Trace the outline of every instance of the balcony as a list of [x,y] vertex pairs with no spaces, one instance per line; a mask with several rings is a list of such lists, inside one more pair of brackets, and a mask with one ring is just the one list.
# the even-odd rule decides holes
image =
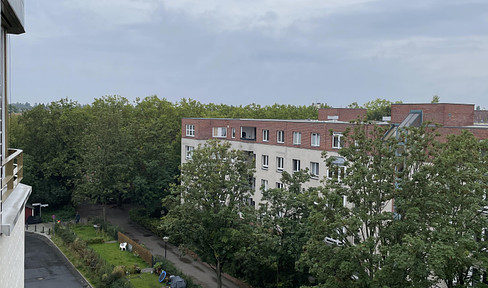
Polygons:
[[16,149],[9,149],[7,157],[5,159],[2,163],[2,190],[0,202],[0,212],[1,234],[9,236],[15,225],[19,221],[23,224],[23,220],[18,217],[22,214],[25,204],[31,193],[32,188],[29,186],[21,184],[20,182],[23,178],[23,151]]
[[256,141],[256,127],[241,127],[241,140],[252,141]]

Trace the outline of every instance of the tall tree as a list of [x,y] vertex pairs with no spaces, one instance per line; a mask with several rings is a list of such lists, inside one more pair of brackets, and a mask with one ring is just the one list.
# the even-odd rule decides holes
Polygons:
[[[428,283],[428,270],[412,279],[413,274],[408,273],[409,266],[416,258],[412,259],[402,254],[405,259],[400,257],[395,248],[406,244],[404,235],[396,235],[398,223],[394,213],[390,212],[396,198],[401,196],[400,191],[407,194],[409,188],[402,181],[414,175],[399,175],[399,171],[409,171],[418,166],[419,172],[424,167],[427,157],[424,148],[429,146],[432,137],[425,136],[425,127],[408,131],[397,138],[384,139],[385,129],[377,126],[358,125],[346,134],[346,145],[339,153],[342,158],[332,157],[327,158],[327,164],[331,172],[320,194],[316,199],[311,219],[312,234],[302,258],[303,265],[307,266],[323,287],[405,287],[418,285],[422,286]],[[406,227],[415,226],[421,231],[427,230],[414,217],[403,215],[402,221]],[[410,162],[400,155],[405,143],[413,146],[408,148]],[[384,271],[391,271],[388,275]],[[419,267],[425,269],[425,265]]]
[[[258,230],[264,229],[263,233],[269,233],[268,243],[262,248],[268,249],[267,253],[274,259],[273,267],[276,281],[268,287],[297,287],[307,282],[307,275],[297,270],[295,266],[308,239],[308,228],[307,224],[311,205],[310,200],[314,194],[315,190],[310,188],[306,189],[301,186],[310,180],[310,175],[307,170],[301,170],[291,175],[284,171],[281,180],[283,184],[283,188],[277,188],[262,191],[263,195],[259,210],[259,221]],[[263,282],[260,286],[264,286]]]
[[175,186],[172,192],[177,197],[174,206],[164,220],[175,242],[184,243],[205,261],[213,265],[218,281],[218,288],[222,287],[221,275],[223,267],[235,257],[236,253],[246,247],[246,240],[250,234],[250,223],[253,218],[254,208],[248,205],[247,203],[252,194],[250,180],[253,176],[254,168],[253,159],[241,151],[231,150],[228,142],[209,141],[203,146],[199,146],[193,153],[192,160],[182,165],[181,170],[181,185]]
[[79,203],[84,200],[88,200],[103,205],[103,216],[105,219],[105,205],[109,203],[119,203],[128,198],[128,194],[133,176],[133,160],[132,156],[134,152],[133,139],[128,130],[130,120],[131,122],[132,107],[125,98],[117,96],[109,96],[96,100],[89,108],[89,112],[91,117],[88,132],[83,138],[83,175],[75,190],[75,194],[73,199],[75,203]]
[[81,178],[81,143],[84,136],[88,121],[88,117],[84,109],[77,103],[68,99],[63,99],[48,105],[39,105],[31,110],[25,112],[13,123],[12,132],[12,146],[24,149],[25,165],[24,183],[28,184],[33,186],[33,193],[30,201],[39,201],[49,203],[51,207],[69,204],[75,184]]
[[442,200],[436,204],[436,214],[431,224],[432,236],[432,247],[429,254],[429,259],[433,273],[438,279],[443,281],[449,287],[463,287],[475,285],[483,281],[487,286],[486,271],[488,264],[488,257],[487,253],[488,245],[486,237],[483,233],[488,228],[488,220],[486,216],[488,204],[486,197],[488,180],[488,167],[486,151],[488,151],[488,144],[486,140],[480,141],[467,131],[463,131],[461,135],[450,135],[447,142],[440,147],[441,152],[433,161],[433,181],[435,185],[432,196]]
[[169,188],[170,184],[175,182],[175,179],[179,172],[180,158],[181,119],[174,104],[164,99],[161,100],[154,96],[137,101],[136,105],[133,109],[133,115],[129,128],[131,136],[134,140],[133,144],[132,163],[134,163],[133,179],[129,199],[133,203],[137,203],[143,206],[148,213],[158,214],[161,209],[160,200],[169,194]]

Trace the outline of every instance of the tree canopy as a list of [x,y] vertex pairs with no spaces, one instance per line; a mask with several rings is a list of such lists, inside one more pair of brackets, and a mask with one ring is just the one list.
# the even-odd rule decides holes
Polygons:
[[172,203],[169,213],[165,218],[165,222],[175,241],[185,244],[203,259],[214,266],[218,282],[218,287],[222,287],[221,276],[223,267],[234,259],[236,254],[246,247],[246,241],[250,234],[250,222],[254,217],[254,208],[247,204],[253,193],[249,182],[254,172],[254,164],[252,159],[242,151],[231,150],[228,142],[209,141],[208,143],[195,149],[191,160],[181,166],[181,185],[173,187],[172,193],[177,198]]

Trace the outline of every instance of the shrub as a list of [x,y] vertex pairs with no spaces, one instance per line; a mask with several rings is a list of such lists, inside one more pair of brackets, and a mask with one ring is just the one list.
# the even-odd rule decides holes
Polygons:
[[114,276],[116,278],[121,278],[125,276],[126,272],[126,270],[124,266],[115,266],[112,272],[112,276]]
[[105,242],[103,238],[101,237],[96,237],[98,238],[93,238],[86,241],[86,244],[100,244]]
[[62,227],[60,224],[56,224],[54,229],[57,236],[61,238],[63,242],[69,245],[75,241],[77,237],[76,236],[70,229],[66,227]]
[[156,265],[155,263],[154,267],[156,271],[158,267],[160,267],[168,273],[168,275],[177,275],[184,279],[185,280],[187,284],[187,288],[194,288],[201,287],[200,285],[193,283],[193,282],[190,278],[186,276],[171,263],[165,259],[161,257],[157,256],[156,258],[155,256]]

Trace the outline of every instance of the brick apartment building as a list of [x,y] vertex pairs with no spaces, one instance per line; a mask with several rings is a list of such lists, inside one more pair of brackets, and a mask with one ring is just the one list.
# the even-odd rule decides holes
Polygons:
[[[318,120],[289,120],[247,119],[183,118],[182,123],[181,158],[183,163],[191,159],[193,149],[213,138],[229,141],[232,147],[246,152],[256,159],[256,172],[253,181],[254,196],[250,203],[255,205],[261,201],[262,196],[260,188],[281,188],[280,178],[283,171],[292,172],[307,168],[313,177],[304,187],[315,187],[321,185],[320,180],[326,177],[340,177],[347,167],[343,167],[340,156],[333,171],[328,170],[321,156],[323,150],[327,152],[328,157],[339,157],[338,152],[342,145],[343,132],[348,128],[352,126],[351,122],[366,115],[366,109],[331,108],[319,109]],[[459,134],[463,130],[467,129],[480,139],[488,139],[488,132],[487,111],[474,111],[474,105],[468,104],[457,104],[436,103],[432,104],[392,104],[391,111],[391,121],[377,122],[373,125],[382,125],[390,128],[388,133],[394,134],[399,127],[410,126],[417,126],[426,121],[442,125],[438,130],[442,141],[448,134]]]

